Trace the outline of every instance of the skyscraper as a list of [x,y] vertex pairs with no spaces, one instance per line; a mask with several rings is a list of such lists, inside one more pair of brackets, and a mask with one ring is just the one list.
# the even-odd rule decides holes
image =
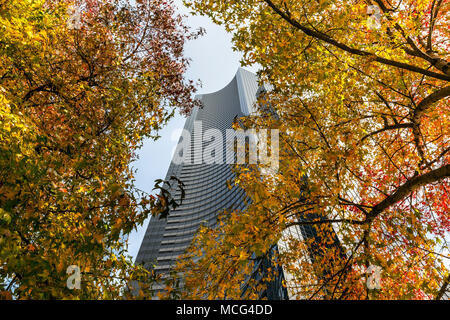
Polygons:
[[[234,119],[251,113],[258,89],[257,76],[252,73],[240,68],[229,84],[217,92],[196,96],[203,104],[202,108],[196,107],[186,121],[184,129],[191,134],[191,153],[183,155],[185,161],[179,163],[173,159],[166,175],[166,181],[175,176],[184,183],[185,196],[180,206],[170,212],[166,219],[151,218],[135,263],[143,263],[146,268],[154,268],[159,274],[167,274],[178,258],[188,248],[201,223],[211,227],[215,227],[218,211],[225,209],[244,208],[244,191],[237,187],[227,188],[227,180],[232,180],[234,175],[229,164],[223,163],[205,163],[202,159],[202,150],[206,145],[220,147],[225,155],[227,145],[221,141],[203,141],[202,132],[206,132],[210,129],[218,129],[225,138],[227,129],[231,129]],[[173,185],[168,189],[175,199],[180,199],[181,191],[177,186]],[[202,126],[200,131],[194,126]],[[186,138],[180,137],[180,143]]]
[[[219,212],[225,209],[245,209],[245,194],[243,190],[235,186],[229,189],[227,183],[235,178],[230,165],[223,161],[219,163],[205,163],[204,150],[207,149],[222,152],[222,158],[226,158],[228,145],[216,139],[209,139],[208,130],[216,130],[223,137],[227,136],[226,131],[231,129],[235,119],[252,113],[258,95],[271,86],[259,86],[256,75],[240,68],[231,81],[222,89],[214,93],[199,95],[196,98],[201,100],[203,107],[194,109],[186,121],[184,128],[186,135],[181,136],[178,145],[190,145],[189,151],[184,150],[180,162],[180,149],[176,150],[166,176],[166,182],[173,176],[184,183],[185,196],[179,207],[170,211],[167,218],[160,219],[157,217],[151,218],[135,262],[142,263],[147,269],[153,269],[160,274],[168,274],[179,256],[183,254],[190,244],[200,225],[215,226]],[[284,245],[282,243],[273,245],[266,258],[255,261],[253,270],[249,277],[258,282],[263,281],[266,270],[276,271],[274,280],[264,284],[265,289],[260,292],[260,298],[277,299],[297,298],[296,291],[288,291],[282,284],[283,280],[289,281],[290,276],[280,265],[272,266],[272,256]],[[300,239],[314,238],[313,244],[305,254],[311,260],[321,256],[314,244],[323,241],[313,226],[304,225],[289,228],[286,232]],[[176,183],[165,186],[175,200],[181,198],[181,190]],[[330,224],[330,234],[326,236],[333,241],[333,246],[339,246],[339,242]],[[313,220],[318,218],[317,215],[299,217],[299,220]],[[263,109],[277,116],[269,105]],[[246,292],[248,283],[242,283],[242,293]],[[343,251],[341,257],[346,257]]]

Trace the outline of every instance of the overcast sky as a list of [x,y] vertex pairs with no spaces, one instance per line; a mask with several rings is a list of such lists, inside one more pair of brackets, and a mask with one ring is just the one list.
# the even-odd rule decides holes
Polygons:
[[[232,79],[240,65],[239,61],[242,55],[232,50],[231,35],[227,33],[223,27],[216,25],[207,17],[189,15],[189,10],[183,6],[181,0],[174,0],[179,12],[188,15],[186,22],[188,26],[194,29],[202,27],[206,30],[206,34],[198,39],[188,42],[185,48],[185,55],[192,59],[186,78],[202,81],[202,87],[198,89],[198,94],[208,93],[218,91],[227,85]],[[184,126],[185,118],[177,114],[160,133],[161,138],[156,141],[146,141],[139,153],[139,160],[133,163],[133,168],[137,169],[136,178],[136,187],[150,193],[156,179],[165,178],[172,156],[173,151],[179,138],[181,130]],[[148,224],[148,219],[137,231],[130,234],[129,241],[129,254],[135,259]],[[256,72],[256,68],[245,68],[250,71]]]

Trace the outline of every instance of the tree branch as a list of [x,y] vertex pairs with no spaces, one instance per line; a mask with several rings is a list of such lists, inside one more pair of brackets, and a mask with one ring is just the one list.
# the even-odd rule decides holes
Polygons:
[[413,126],[413,124],[409,123],[400,123],[402,124],[388,125],[383,128],[370,133],[365,136],[361,139],[361,143],[362,142],[366,139],[372,136],[385,131],[390,130],[398,129],[403,128],[412,128]]
[[[403,48],[406,53],[423,59],[430,63],[433,66],[445,74],[450,75],[449,63],[445,60],[441,58],[436,54],[429,49],[428,49],[426,53],[421,50],[410,37],[405,32],[401,26],[396,22],[394,26],[401,34],[411,48],[412,49]],[[379,0],[375,0],[375,1],[384,13],[396,10],[389,9],[384,5],[383,1]],[[431,48],[431,37],[429,37],[429,48]],[[433,10],[431,10],[430,15],[431,20],[433,16]],[[388,20],[392,21],[392,18],[388,16]],[[429,28],[432,28],[431,24]],[[434,19],[433,22],[434,25]]]
[[425,111],[427,110],[430,105],[448,96],[450,96],[450,86],[446,86],[437,91],[434,92],[423,99],[417,106],[414,111],[413,115],[412,120],[414,123],[418,123],[420,118]]
[[405,198],[409,194],[418,188],[427,184],[438,181],[450,177],[450,164],[448,164],[436,169],[429,172],[413,178],[409,180],[401,186],[393,193],[382,201],[373,207],[367,216],[367,220],[372,220],[382,212],[386,209]]
[[307,27],[306,27],[290,17],[273,3],[271,0],[264,0],[265,3],[271,8],[281,17],[287,22],[307,35],[323,41],[334,46],[339,48],[351,54],[352,54],[364,57],[372,57],[374,61],[387,65],[393,66],[402,69],[418,73],[429,76],[434,78],[443,80],[450,81],[450,76],[444,74],[438,73],[424,69],[419,67],[396,61],[383,58],[369,52],[350,47],[332,38],[328,35],[319,31],[313,30]]
[[444,283],[443,283],[439,292],[435,298],[435,300],[441,300],[446,291],[450,281],[450,274],[444,279]]

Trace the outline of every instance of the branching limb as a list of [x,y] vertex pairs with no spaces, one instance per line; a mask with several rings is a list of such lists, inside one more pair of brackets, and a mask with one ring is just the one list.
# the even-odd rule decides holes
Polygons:
[[437,182],[446,178],[450,177],[450,163],[432,171],[412,178],[399,187],[396,191],[379,203],[372,208],[367,217],[367,219],[372,220],[385,210],[396,203],[397,203],[403,199],[412,192],[420,187],[433,182]]
[[450,75],[435,72],[405,63],[388,59],[378,56],[373,53],[351,47],[334,39],[325,33],[308,28],[288,16],[289,15],[279,8],[270,0],[264,0],[270,8],[272,8],[278,15],[295,28],[312,37],[323,41],[351,54],[363,57],[371,57],[375,61],[383,64],[418,73],[446,81],[450,81]]

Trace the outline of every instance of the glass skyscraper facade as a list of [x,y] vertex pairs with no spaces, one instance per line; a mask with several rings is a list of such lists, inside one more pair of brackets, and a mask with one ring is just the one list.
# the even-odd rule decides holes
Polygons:
[[[176,150],[165,179],[167,182],[173,176],[183,182],[185,195],[183,200],[177,208],[171,210],[166,218],[151,218],[135,262],[143,265],[148,269],[154,269],[158,274],[167,275],[191,243],[201,224],[215,228],[219,212],[225,209],[245,209],[245,191],[235,186],[230,189],[227,183],[235,178],[230,165],[225,160],[230,145],[220,140],[206,138],[203,134],[212,129],[226,137],[226,130],[230,130],[235,119],[252,113],[258,94],[271,87],[264,86],[258,87],[257,75],[240,68],[229,84],[217,92],[196,96],[203,103],[201,108],[196,107],[186,121],[184,128],[189,137],[187,142],[185,136],[181,136],[178,145],[190,145],[189,152],[184,149],[182,155],[183,161],[175,161],[176,157],[180,158],[180,149]],[[278,250],[283,248],[283,242],[273,245],[265,259],[255,260],[253,271],[249,277],[258,282],[263,281],[266,270],[276,271],[274,280],[263,285],[264,289],[260,293],[260,298],[277,299],[297,298],[296,292],[283,286],[282,282],[290,282],[290,275],[279,265],[272,265],[272,257]],[[316,244],[323,240],[312,226],[304,225],[289,228],[285,233],[300,239],[315,238],[306,255],[312,261],[322,254],[316,250]],[[222,163],[206,163],[203,152],[207,148],[215,153],[221,150]],[[181,197],[181,191],[175,182],[170,186],[164,185],[177,202]],[[332,246],[339,246],[339,240],[330,224],[330,233],[327,238],[332,240]],[[320,216],[299,216],[299,220],[314,220]],[[269,106],[262,106],[265,111],[277,116]],[[243,297],[248,289],[246,283],[242,283]],[[342,249],[341,257],[345,258],[345,254]],[[163,290],[162,286],[154,290]]]
[[[234,175],[229,164],[224,163],[215,163],[207,164],[202,161],[203,148],[207,145],[211,148],[217,143],[222,150],[225,159],[227,145],[222,141],[203,141],[202,133],[211,129],[218,129],[226,138],[226,130],[232,128],[232,124],[235,119],[251,113],[258,89],[257,75],[240,68],[229,84],[217,92],[196,96],[201,100],[203,107],[194,109],[186,121],[184,129],[191,134],[191,152],[183,155],[184,159],[190,159],[180,163],[172,160],[166,176],[167,181],[174,175],[184,183],[185,196],[180,206],[170,212],[166,219],[151,218],[135,262],[142,263],[147,269],[154,268],[156,272],[163,275],[168,273],[175,264],[178,257],[185,252],[201,224],[214,227],[216,223],[218,212],[224,209],[244,209],[245,191],[235,186],[229,189],[226,182],[233,180]],[[175,199],[180,199],[181,191],[175,183],[171,188],[166,186]],[[261,294],[275,299],[277,290],[272,289]],[[195,127],[201,124],[201,132]],[[181,136],[179,145],[185,139]]]

